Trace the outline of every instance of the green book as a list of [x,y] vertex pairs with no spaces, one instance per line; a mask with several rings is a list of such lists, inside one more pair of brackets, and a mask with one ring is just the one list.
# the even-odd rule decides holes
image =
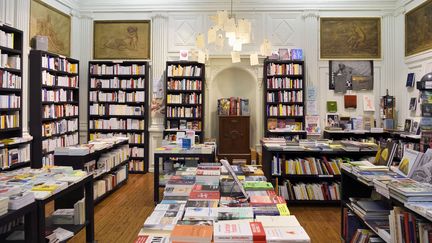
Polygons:
[[335,101],[327,101],[327,112],[332,113],[336,113],[337,111],[337,102]]
[[245,190],[251,190],[249,191],[256,190],[271,190],[273,189],[273,185],[269,182],[257,181],[246,181],[248,182],[244,182],[243,185]]

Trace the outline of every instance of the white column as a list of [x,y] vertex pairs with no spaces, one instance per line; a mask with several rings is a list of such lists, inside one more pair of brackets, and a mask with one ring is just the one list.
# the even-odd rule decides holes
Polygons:
[[[167,59],[168,25],[168,16],[164,13],[156,13],[152,18],[152,40],[151,44],[152,50],[152,64],[151,69],[152,73],[150,83],[150,102],[153,97],[153,92],[154,82],[158,81],[164,72]],[[149,171],[153,171],[153,159],[154,149],[159,146],[162,139],[163,124],[164,122],[163,117],[154,117],[150,114],[149,139],[150,142],[149,147]],[[149,104],[150,108],[152,106]]]
[[402,100],[401,101],[402,95],[400,83],[395,80],[395,20],[393,12],[385,12],[382,17],[381,28],[381,45],[382,65],[382,69],[381,84],[374,84],[375,88],[379,88],[380,92],[380,96],[386,95],[386,90],[388,90],[389,94],[396,97],[396,110],[399,111],[401,110]]
[[75,43],[80,46],[77,51],[79,50],[78,58],[80,62],[79,68],[80,74],[79,76],[80,80],[79,84],[80,88],[79,106],[80,126],[80,142],[87,142],[87,124],[88,116],[87,118],[88,104],[88,62],[92,59],[93,35],[93,20],[91,12],[81,12],[79,19],[80,24],[79,25],[80,35],[86,38],[80,38],[79,42]]
[[80,40],[84,37],[81,32],[81,28],[80,15],[79,11],[75,10],[71,10],[71,40],[71,58],[78,59],[79,61],[80,51]]
[[[30,81],[28,75],[28,56],[30,48],[29,47],[29,37],[28,39],[29,31],[30,9],[30,0],[17,0],[15,7],[15,27],[23,31],[23,49],[22,56],[23,66],[21,67],[22,71],[22,85],[23,95],[21,104],[22,106],[22,117],[23,135],[29,132],[28,126],[29,100],[29,83]],[[36,92],[41,92],[39,91],[33,91]]]
[[306,74],[306,87],[311,86],[309,85],[316,86],[319,82],[318,77],[318,71],[319,49],[319,13],[315,11],[306,11],[303,13],[305,34],[304,39],[304,48],[303,46]]
[[394,74],[395,82],[397,82],[397,89],[395,92],[398,96],[396,102],[398,109],[398,123],[401,124],[404,122],[404,118],[407,118],[411,116],[408,105],[410,97],[414,97],[414,95],[418,93],[415,87],[411,89],[407,96],[407,92],[401,92],[401,90],[405,89],[406,79],[408,70],[405,64],[405,24],[405,12],[406,12],[404,7],[400,7],[394,12],[393,19],[394,23],[393,32],[395,33],[393,37],[394,45],[394,55],[393,57],[395,61],[393,62],[394,68]]

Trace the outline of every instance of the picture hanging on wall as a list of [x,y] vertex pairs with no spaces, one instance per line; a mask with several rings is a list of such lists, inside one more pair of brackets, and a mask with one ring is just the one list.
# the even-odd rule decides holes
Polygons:
[[60,11],[41,1],[37,0],[31,0],[30,21],[30,33],[29,37],[31,42],[34,37],[38,35],[42,36],[46,36],[48,39],[48,51],[58,54],[66,56],[70,56],[70,50],[71,20],[70,16]]
[[377,59],[381,58],[381,18],[373,18],[362,17],[358,18],[320,18],[320,58],[325,59]]
[[145,20],[141,21],[125,21],[94,21],[94,59],[150,59],[150,21]]
[[373,90],[373,61],[366,61],[344,60],[339,61],[329,61],[329,90],[335,90],[335,92],[342,92],[339,90]]
[[410,11],[405,15],[405,56],[409,56],[428,50],[432,49],[432,1],[429,0]]

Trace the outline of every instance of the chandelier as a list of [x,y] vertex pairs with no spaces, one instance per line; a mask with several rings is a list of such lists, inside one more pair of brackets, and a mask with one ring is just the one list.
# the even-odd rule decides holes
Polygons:
[[[207,44],[214,45],[220,49],[224,48],[225,39],[229,45],[232,49],[231,55],[233,62],[240,62],[240,53],[242,50],[243,45],[251,43],[251,37],[252,27],[251,22],[243,18],[237,18],[233,11],[233,0],[231,0],[230,11],[223,10],[215,12],[217,14],[209,17],[213,24],[207,31]],[[261,45],[260,50],[260,54],[266,56],[271,55],[271,44],[266,38]],[[196,47],[201,50],[205,50],[205,38],[203,34],[199,33],[196,38]],[[251,54],[251,65],[256,65],[258,60],[258,53]],[[208,50],[206,50],[207,54]]]

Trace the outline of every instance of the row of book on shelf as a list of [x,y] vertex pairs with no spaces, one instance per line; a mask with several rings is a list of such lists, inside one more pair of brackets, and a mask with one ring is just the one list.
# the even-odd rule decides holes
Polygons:
[[43,119],[50,118],[57,118],[68,117],[77,116],[79,115],[78,110],[78,105],[73,105],[69,104],[59,105],[52,104],[50,105],[43,105],[42,110],[42,117]]
[[68,59],[60,57],[54,57],[46,55],[42,55],[42,68],[47,68],[45,69],[51,70],[60,71],[69,73],[74,74],[78,73],[78,63],[70,62]]
[[145,111],[143,106],[135,106],[111,104],[107,105],[101,104],[90,104],[89,109],[90,115],[94,115],[105,116],[115,115],[119,116],[120,115],[129,116],[133,115],[134,116],[143,116]]
[[[32,203],[36,200],[43,200],[54,194],[58,193],[87,176],[86,172],[79,170],[73,170],[72,167],[53,167],[49,169],[31,169],[27,166],[26,168],[0,173],[0,177],[2,182],[2,189],[0,193],[0,216],[12,210],[18,210]],[[70,208],[58,209],[53,212],[50,217],[55,223],[60,223],[63,225],[76,225],[85,223],[85,212],[84,199],[80,199]],[[0,228],[1,233],[10,240],[15,240],[20,239],[20,230],[12,227],[21,221],[10,224],[6,224]],[[68,231],[60,227],[51,229],[54,233],[50,231],[46,233],[47,239],[58,237],[54,232],[62,232],[62,235],[67,235],[61,240],[66,240],[74,235],[73,232]]]
[[166,73],[167,71],[167,77],[187,76],[193,77],[197,77],[201,76],[202,68],[198,66],[194,66],[188,65],[189,66],[175,65],[169,65],[167,68]]
[[199,91],[202,90],[202,81],[200,80],[193,80],[185,79],[179,80],[171,79],[167,81],[167,91],[174,90],[195,90]]
[[291,63],[289,64],[284,64],[270,63],[267,67],[267,75],[302,75],[303,70],[302,69],[302,65],[300,64]]
[[42,70],[42,84],[48,86],[66,87],[73,88],[78,88],[79,83],[78,76],[62,76],[54,75],[44,70],[43,72]]
[[69,132],[77,131],[79,123],[77,118],[72,118],[74,119],[63,119],[52,122],[47,122],[42,125],[41,134],[41,136],[45,137],[49,137],[53,135],[61,134]]
[[123,165],[125,166],[122,166],[117,170],[106,175],[101,179],[95,181],[93,186],[94,188],[94,198],[92,199],[96,200],[112,190],[119,184],[126,180],[127,176],[127,165]]
[[0,68],[6,68],[17,69],[21,69],[21,57],[18,55],[11,55],[3,53],[2,53],[0,49]]
[[320,201],[336,201],[341,199],[340,192],[340,183],[336,182],[330,183],[326,182],[316,183],[302,183],[304,182],[294,183],[290,182],[290,180],[287,180],[283,182],[283,184],[279,185],[278,190],[279,195],[283,197],[287,201],[298,201],[300,200],[305,201],[309,200]]
[[43,151],[42,162],[43,166],[47,166],[54,165],[54,155],[53,153],[57,147],[64,147],[77,145],[79,142],[78,130],[71,134],[64,134],[58,137],[51,137],[43,140],[42,143],[42,153]]
[[61,88],[60,89],[52,90],[48,90],[43,88],[41,91],[42,98],[42,102],[74,102],[74,91],[70,90],[66,90]]
[[202,125],[201,126],[201,121],[196,121],[178,120],[169,120],[167,121],[166,122],[166,130],[174,130],[172,131],[181,130],[188,130],[201,131]]
[[267,105],[266,108],[267,112],[266,110],[268,116],[303,116],[304,112],[303,114],[304,106],[302,105],[286,105],[281,104],[277,105]]
[[302,89],[303,87],[303,80],[301,79],[295,79],[284,77],[273,77],[267,79],[267,89]]
[[0,95],[0,108],[20,108],[21,104],[21,97],[14,94],[10,94],[12,95]]
[[5,47],[12,49],[16,48],[15,47],[14,43],[15,45],[14,33],[4,32],[6,31],[0,30],[0,46]]
[[89,128],[92,129],[106,129],[131,130],[144,130],[145,128],[145,120],[133,119],[125,119],[111,118],[109,119],[102,119],[90,120],[89,123]]
[[143,132],[123,133],[109,132],[105,133],[90,133],[89,140],[94,140],[103,138],[122,137],[128,137],[129,139],[129,143],[138,144],[144,144],[145,138],[145,133]]
[[228,98],[224,98],[218,99],[218,115],[223,116],[246,116],[250,115],[249,106],[249,100],[238,97],[232,97]]
[[18,114],[13,114],[15,115],[0,115],[0,129],[17,128],[20,126],[20,118]]
[[268,131],[302,131],[303,129],[303,122],[294,120],[295,119],[288,119],[272,118],[268,118],[267,121],[267,127]]
[[327,159],[324,155],[322,158],[308,157],[303,159],[301,158],[290,158],[284,159],[277,156],[273,156],[272,165],[272,175],[328,175],[340,175],[340,164],[344,162],[342,158],[337,158]]
[[168,94],[166,99],[166,103],[169,104],[202,104],[202,95],[200,94],[195,93],[191,93],[189,94]]
[[145,65],[135,64],[116,64],[112,65],[102,64],[90,64],[90,74],[95,75],[145,75]]
[[21,88],[22,79],[20,75],[17,75],[4,70],[0,70],[0,88],[18,89],[22,89]]
[[176,117],[183,118],[201,118],[202,116],[202,107],[198,106],[199,107],[175,107],[167,106],[166,109],[166,116],[171,118],[178,118]]
[[120,90],[116,92],[109,92],[91,91],[89,94],[89,100],[92,102],[116,102],[120,103],[129,102],[145,102],[145,92],[143,91],[129,92],[122,91]]
[[17,164],[30,161],[30,144],[24,144],[16,148],[10,149],[6,147],[7,148],[0,148],[0,169],[6,169],[16,164]]
[[90,88],[101,88],[122,89],[144,89],[145,87],[145,79],[141,78],[136,79],[132,78],[128,79],[121,79],[117,77],[115,77],[111,79],[105,79],[91,78],[90,81]]
[[[186,166],[178,167],[167,166],[173,170],[162,176],[165,182],[164,198],[156,207],[152,214],[146,219],[136,242],[145,242],[144,239],[158,239],[162,242],[176,241],[187,242],[310,242],[310,238],[294,216],[291,216],[284,199],[274,193],[272,184],[267,182],[261,169],[251,166],[244,166],[214,163],[201,163],[197,165],[191,160]],[[250,198],[250,202],[245,198],[237,197],[244,194]],[[234,180],[233,174],[240,184]]]
[[303,91],[279,91],[277,92],[267,92],[267,102],[303,102]]

